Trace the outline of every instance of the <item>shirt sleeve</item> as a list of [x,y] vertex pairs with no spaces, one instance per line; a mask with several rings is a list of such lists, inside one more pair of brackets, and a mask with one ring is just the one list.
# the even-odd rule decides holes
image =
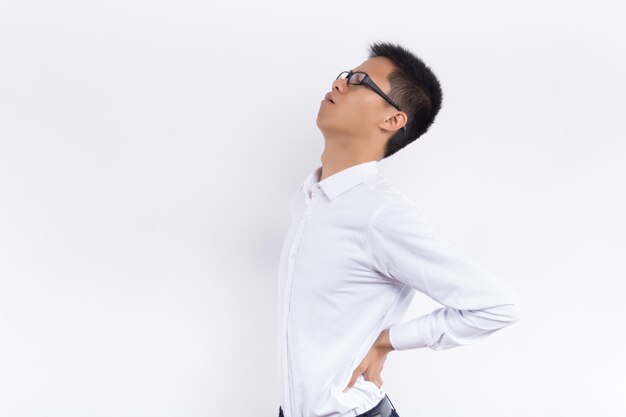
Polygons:
[[445,240],[439,237],[417,206],[412,201],[389,202],[375,214],[370,223],[369,236],[372,265],[378,272],[389,279],[409,286],[427,295],[444,306],[430,313],[389,327],[390,344],[397,350],[428,347],[434,350],[442,350],[478,342],[496,331],[519,320],[521,311],[519,298],[507,285],[466,254]]

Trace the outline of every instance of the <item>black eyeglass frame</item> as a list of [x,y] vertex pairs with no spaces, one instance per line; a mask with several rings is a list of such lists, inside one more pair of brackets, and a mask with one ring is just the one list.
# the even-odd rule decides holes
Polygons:
[[[349,85],[361,85],[363,84],[370,88],[384,99],[391,105],[399,111],[402,111],[397,104],[394,103],[371,79],[368,74],[362,71],[343,71],[335,78],[338,79],[345,73],[349,74],[345,77]],[[360,82],[356,83],[350,82],[352,75],[357,73],[364,74],[363,78]],[[406,132],[406,123],[402,129]]]

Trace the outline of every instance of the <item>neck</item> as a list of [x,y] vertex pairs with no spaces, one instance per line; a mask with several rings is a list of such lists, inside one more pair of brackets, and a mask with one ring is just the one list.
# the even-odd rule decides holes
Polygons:
[[334,140],[338,138],[331,140],[325,136],[325,147],[320,159],[322,163],[322,169],[319,180],[321,181],[334,174],[350,167],[356,165],[374,160],[379,161],[382,159],[382,150],[372,147],[363,146],[364,143],[372,143],[372,141],[338,140]]

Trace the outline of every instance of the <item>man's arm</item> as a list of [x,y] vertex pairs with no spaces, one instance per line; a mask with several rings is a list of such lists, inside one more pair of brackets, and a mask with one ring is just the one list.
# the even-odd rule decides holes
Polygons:
[[370,257],[374,268],[387,278],[408,285],[432,298],[444,306],[430,313],[390,327],[388,336],[393,349],[400,350],[424,347],[439,350],[476,343],[496,331],[519,320],[521,313],[519,298],[507,285],[457,248],[438,236],[418,208],[406,198],[400,202],[392,202],[381,208],[372,218],[369,229]]

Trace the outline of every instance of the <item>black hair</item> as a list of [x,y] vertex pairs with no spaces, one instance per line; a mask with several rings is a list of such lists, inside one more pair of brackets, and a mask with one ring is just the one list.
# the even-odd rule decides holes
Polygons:
[[442,91],[439,81],[430,68],[416,55],[399,45],[387,42],[373,42],[369,48],[369,58],[380,57],[386,57],[391,60],[396,68],[387,76],[391,86],[389,96],[408,117],[406,132],[400,129],[389,138],[385,146],[383,159],[392,155],[414,141],[428,130],[440,109],[442,101]]

